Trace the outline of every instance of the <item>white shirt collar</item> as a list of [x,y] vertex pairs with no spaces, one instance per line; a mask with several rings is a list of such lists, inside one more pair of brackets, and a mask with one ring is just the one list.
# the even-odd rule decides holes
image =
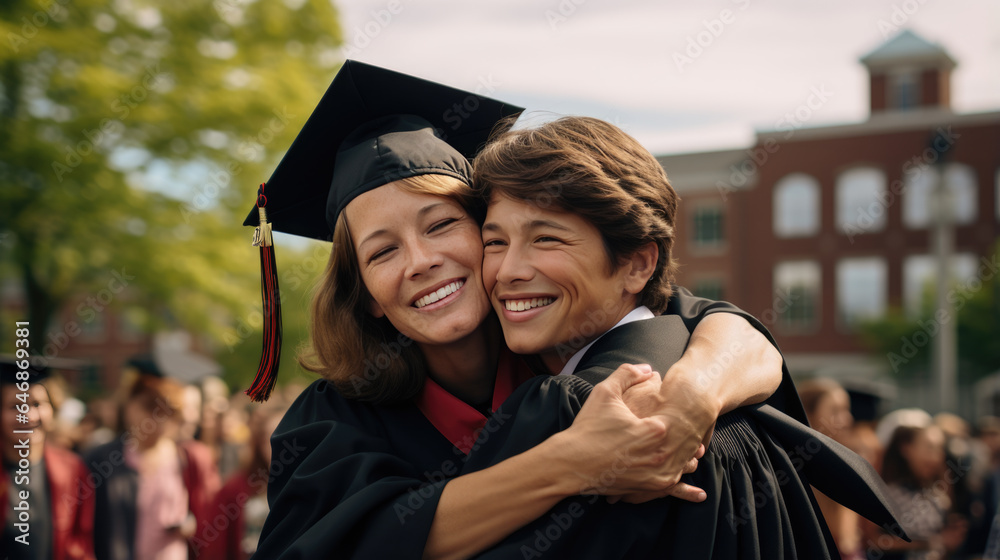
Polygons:
[[608,331],[603,333],[574,354],[564,366],[558,375],[568,375],[573,373],[587,350],[598,340],[608,332],[620,326],[636,321],[650,319],[655,316],[647,306],[639,306],[630,312]]

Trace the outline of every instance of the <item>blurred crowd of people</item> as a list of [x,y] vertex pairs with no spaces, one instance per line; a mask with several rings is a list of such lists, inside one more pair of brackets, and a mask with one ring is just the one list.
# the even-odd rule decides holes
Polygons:
[[296,395],[303,387],[288,386],[264,404],[253,404],[240,391],[231,395],[225,383],[213,376],[196,383],[183,383],[164,375],[151,355],[130,360],[116,394],[103,396],[84,403],[72,396],[58,377],[41,368],[32,368],[28,385],[20,385],[14,360],[2,359],[3,473],[0,484],[6,558],[56,559],[165,560],[196,558],[239,560],[251,557],[268,511],[266,488],[273,466],[269,438],[285,411],[286,395]]
[[[9,558],[100,559],[123,560],[208,558],[226,560],[250,558],[267,514],[266,486],[271,473],[282,467],[280,460],[272,462],[269,438],[291,400],[302,388],[290,385],[262,405],[251,404],[242,393],[231,394],[221,379],[210,377],[196,384],[182,383],[161,374],[153,357],[131,360],[118,392],[83,403],[71,396],[58,378],[36,369],[25,393],[12,360],[3,361],[3,475],[0,496],[4,505],[4,546]],[[898,528],[878,527],[817,492],[816,496],[843,558],[848,560],[905,558],[909,560],[999,558],[1000,544],[1000,418],[984,417],[974,427],[958,416],[911,409],[897,410],[878,419],[853,417],[849,393],[834,380],[818,378],[799,383],[799,392],[811,423],[817,430],[859,453],[882,474],[893,500],[900,504],[901,522],[911,541],[899,538]],[[10,426],[31,434],[15,434]]]
[[944,413],[933,416],[921,409],[900,409],[878,418],[853,418],[849,393],[835,380],[819,378],[798,383],[799,393],[811,424],[815,429],[852,449],[871,463],[886,482],[891,499],[897,503],[901,523],[912,542],[899,538],[897,527],[877,527],[816,491],[816,496],[842,557],[846,560],[870,559],[891,560],[895,559],[920,560],[1000,558],[1000,520],[997,515],[1000,498],[1000,417],[982,417],[974,427],[957,415]]

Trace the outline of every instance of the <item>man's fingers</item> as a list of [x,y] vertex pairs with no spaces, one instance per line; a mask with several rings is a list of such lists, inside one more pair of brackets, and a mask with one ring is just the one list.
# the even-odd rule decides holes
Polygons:
[[639,504],[656,499],[668,497],[673,497],[690,502],[697,503],[704,501],[707,497],[706,492],[700,488],[681,482],[680,482],[665,490],[659,491],[636,492],[624,495],[619,499],[624,503]]
[[633,364],[622,364],[607,378],[597,386],[605,386],[614,393],[621,395],[629,388],[650,378],[652,374],[652,368],[647,364],[631,365]]
[[672,496],[679,499],[691,502],[698,503],[704,501],[707,496],[706,492],[700,488],[681,482],[668,489],[668,496]]
[[698,459],[692,458],[686,463],[682,472],[688,474],[695,472],[697,469],[698,463]]

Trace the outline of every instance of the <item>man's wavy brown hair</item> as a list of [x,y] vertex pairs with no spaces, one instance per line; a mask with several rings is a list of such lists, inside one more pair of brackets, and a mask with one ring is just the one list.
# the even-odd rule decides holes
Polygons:
[[638,298],[638,304],[648,306],[655,314],[666,310],[677,265],[671,254],[675,233],[674,224],[679,198],[671,185],[663,168],[652,155],[633,138],[612,124],[591,117],[564,117],[533,128],[513,129],[505,125],[474,160],[473,184],[487,204],[496,195],[530,203],[542,208],[570,212],[586,219],[601,232],[610,266],[615,271],[626,258],[651,241],[658,247],[658,260],[653,274]]

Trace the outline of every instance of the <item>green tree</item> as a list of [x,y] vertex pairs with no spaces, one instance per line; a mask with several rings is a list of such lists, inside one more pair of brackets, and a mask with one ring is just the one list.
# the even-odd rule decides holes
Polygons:
[[[128,283],[122,295],[147,307],[153,320],[168,320],[195,332],[208,334],[223,348],[230,348],[240,320],[259,299],[257,250],[249,246],[250,230],[239,227],[254,198],[256,186],[276,164],[336,71],[341,41],[334,8],[329,0],[287,0],[283,2],[244,0],[188,1],[8,0],[0,4],[0,248],[0,273],[15,276],[24,288],[33,351],[40,354],[55,313],[73,297]],[[255,363],[256,354],[244,343],[239,350]],[[9,336],[13,321],[5,320],[0,330]]]
[[867,322],[861,326],[861,337],[871,349],[886,357],[893,373],[900,378],[930,376],[933,340],[940,326],[952,326],[956,327],[959,380],[964,383],[973,382],[1000,369],[1000,275],[995,268],[1000,260],[1000,242],[991,257],[981,259],[976,276],[953,286],[946,297],[952,306],[951,312],[935,308],[934,285],[928,285],[925,291],[921,311],[917,317],[907,315],[900,310],[893,310],[882,319]]

